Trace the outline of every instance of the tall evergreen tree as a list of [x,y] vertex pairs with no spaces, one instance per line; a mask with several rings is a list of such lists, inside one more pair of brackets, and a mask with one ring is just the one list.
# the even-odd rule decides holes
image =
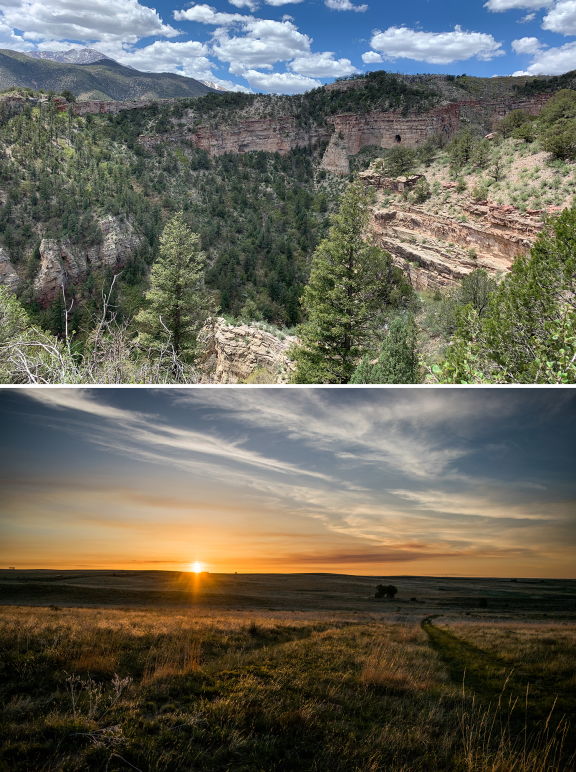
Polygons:
[[169,341],[177,355],[188,359],[193,356],[197,333],[208,316],[215,311],[214,303],[204,283],[204,253],[200,251],[200,236],[192,232],[184,221],[183,212],[178,212],[166,225],[160,238],[160,256],[151,268],[150,277],[151,288],[146,294],[146,307],[139,312],[135,319],[141,342],[146,345]]
[[369,354],[365,356],[353,375],[350,382],[354,384],[414,384],[422,382],[422,377],[417,348],[416,329],[413,318],[397,316],[391,322],[389,332],[385,339],[379,356],[376,362],[371,362]]
[[397,307],[413,296],[413,290],[401,270],[393,265],[391,255],[380,248],[371,244],[364,238],[369,216],[370,193],[356,180],[349,187],[343,198],[339,214],[334,216],[329,238],[322,241],[314,253],[309,282],[304,291],[302,303],[309,319],[298,329],[302,344],[294,353],[297,365],[293,381],[297,383],[348,383],[363,353],[375,341],[381,322],[380,315],[388,306]]

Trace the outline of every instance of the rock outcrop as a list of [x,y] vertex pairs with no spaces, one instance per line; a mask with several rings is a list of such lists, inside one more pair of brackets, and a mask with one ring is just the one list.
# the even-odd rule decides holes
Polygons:
[[322,168],[337,174],[349,174],[349,156],[355,155],[363,148],[369,146],[378,146],[384,148],[391,148],[399,144],[411,147],[417,147],[435,134],[442,134],[449,138],[458,130],[460,118],[460,106],[456,103],[449,103],[425,112],[405,115],[401,111],[354,113],[329,116],[326,120],[334,125],[334,132],[322,161]]
[[0,284],[5,286],[12,291],[15,291],[20,281],[19,277],[15,270],[5,249],[0,247]]
[[491,276],[508,272],[517,256],[527,253],[544,226],[539,214],[528,215],[494,204],[477,205],[469,203],[466,210],[475,219],[468,221],[440,214],[432,214],[417,206],[402,205],[399,201],[397,208],[389,209],[373,208],[370,223],[370,230],[379,246],[391,253],[395,263],[405,271],[415,289],[432,289],[451,286],[475,269],[484,268]]
[[42,239],[40,246],[40,267],[34,282],[35,297],[44,308],[53,301],[63,286],[80,283],[86,276],[89,270],[97,270],[109,268],[115,271],[124,265],[129,255],[142,241],[142,237],[136,235],[132,226],[129,222],[118,217],[109,216],[98,220],[104,237],[102,243],[85,249],[74,246],[70,241],[59,242],[53,239]]
[[194,128],[188,127],[182,130],[160,135],[141,135],[138,142],[148,150],[159,143],[173,143],[186,139],[194,143],[197,148],[204,150],[212,157],[229,153],[238,154],[254,151],[277,152],[283,156],[292,149],[312,146],[322,140],[328,141],[330,134],[327,128],[307,129],[299,126],[295,118],[291,116],[277,118],[263,119],[252,119],[238,122],[235,126],[217,128],[203,127]]
[[229,325],[224,318],[215,317],[207,320],[198,337],[197,364],[201,376],[200,383],[231,384],[246,380],[257,371],[265,371],[269,376],[268,382],[281,384],[288,382],[295,368],[294,364],[287,356],[288,349],[299,340],[295,337],[289,335],[282,339],[262,329],[255,324],[235,326]]

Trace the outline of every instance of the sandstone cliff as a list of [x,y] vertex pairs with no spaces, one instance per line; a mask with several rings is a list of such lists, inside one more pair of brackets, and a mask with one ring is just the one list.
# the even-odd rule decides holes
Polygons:
[[194,128],[187,126],[177,131],[160,135],[141,135],[138,143],[149,149],[160,143],[168,142],[173,143],[188,139],[198,148],[204,150],[212,157],[230,153],[236,154],[254,151],[277,152],[283,156],[292,149],[312,146],[320,141],[329,139],[330,133],[328,128],[305,129],[298,125],[294,116],[276,118],[244,120],[233,126],[218,128],[202,127]]
[[281,384],[288,382],[295,368],[294,364],[287,356],[288,349],[299,340],[295,337],[287,336],[282,340],[254,324],[236,326],[228,325],[224,318],[212,318],[207,320],[199,335],[198,341],[197,364],[201,376],[200,383],[231,384],[246,380],[257,371],[262,370],[269,374],[269,382]]
[[398,144],[416,147],[435,134],[442,134],[449,138],[458,131],[460,116],[460,106],[456,103],[449,103],[423,113],[413,113],[405,115],[400,111],[340,114],[329,117],[325,120],[334,125],[334,132],[322,161],[322,168],[337,174],[349,174],[349,156],[357,154],[362,148],[373,145],[385,148],[391,148]]
[[88,270],[96,270],[110,268],[115,271],[124,265],[131,251],[141,243],[142,237],[136,235],[130,223],[117,217],[108,216],[98,220],[104,237],[101,244],[84,249],[76,247],[68,241],[59,242],[52,239],[42,239],[40,246],[40,268],[34,282],[34,289],[37,300],[44,307],[50,304],[61,290],[62,285],[78,284],[86,277]]
[[469,222],[442,214],[430,214],[420,207],[404,204],[400,200],[391,208],[374,207],[371,214],[370,229],[378,245],[392,254],[395,263],[405,271],[415,289],[422,290],[451,286],[475,269],[484,268],[491,276],[508,272],[517,256],[527,253],[544,226],[538,214],[524,215],[510,207],[503,207],[495,204],[475,205],[469,202],[467,210],[474,220]]
[[20,281],[19,277],[11,263],[8,253],[4,248],[0,248],[0,284],[5,286],[12,291],[15,291]]

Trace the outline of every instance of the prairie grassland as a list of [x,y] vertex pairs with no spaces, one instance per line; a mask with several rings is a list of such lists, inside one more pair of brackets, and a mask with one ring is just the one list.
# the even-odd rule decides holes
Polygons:
[[30,770],[175,772],[186,769],[207,772],[267,772],[305,770],[312,772],[392,772],[452,770],[456,772],[554,772],[572,767],[558,743],[540,734],[539,744],[523,736],[511,738],[506,728],[451,680],[439,649],[430,645],[428,632],[416,623],[391,623],[369,614],[298,612],[255,613],[198,611],[65,609],[2,607],[0,613],[1,770]]

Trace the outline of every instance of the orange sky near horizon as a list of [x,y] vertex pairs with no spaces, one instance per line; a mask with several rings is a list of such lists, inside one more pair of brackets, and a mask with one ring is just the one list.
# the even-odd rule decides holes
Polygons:
[[44,569],[189,570],[196,560],[210,573],[334,573],[377,576],[426,575],[575,578],[574,404],[576,395],[565,392],[487,391],[357,390],[242,390],[179,392],[156,390],[58,390],[36,392],[29,390],[1,391],[3,425],[11,427],[8,442],[3,444],[0,520],[0,568]]

